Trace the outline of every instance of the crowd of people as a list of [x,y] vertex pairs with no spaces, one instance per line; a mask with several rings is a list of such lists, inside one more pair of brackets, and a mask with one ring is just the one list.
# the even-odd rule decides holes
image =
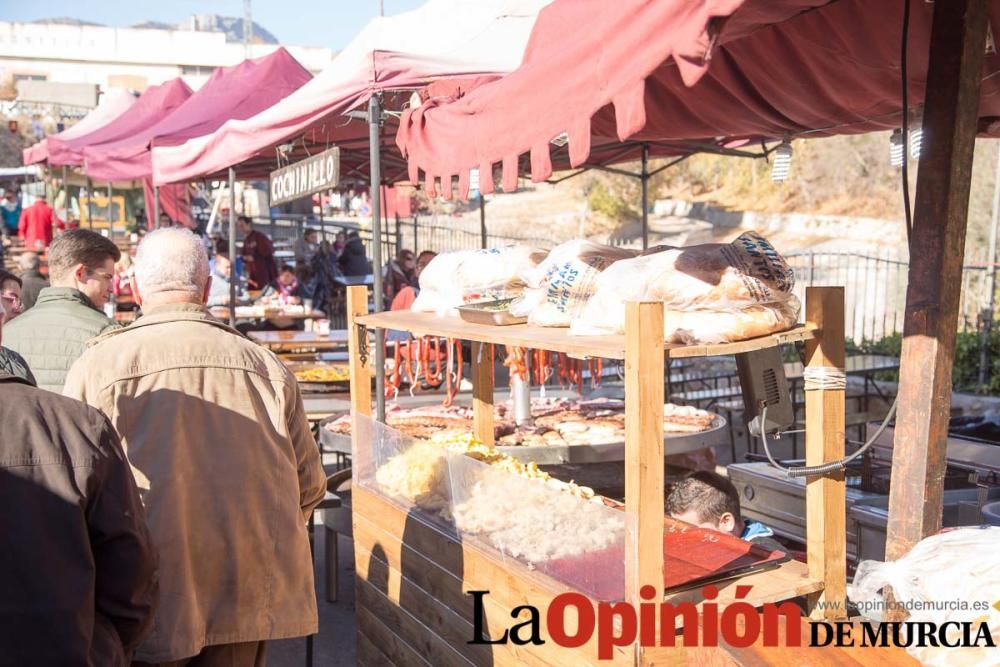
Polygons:
[[77,229],[56,236],[48,250],[48,285],[41,285],[33,304],[25,309],[26,286],[37,287],[38,255],[22,254],[23,276],[0,273],[0,420],[4,434],[0,448],[0,489],[7,506],[19,509],[0,515],[0,529],[18,537],[17,549],[8,549],[0,575],[0,644],[5,648],[2,664],[188,665],[262,665],[266,641],[316,633],[317,608],[306,522],[326,491],[326,479],[293,374],[271,353],[212,316],[206,307],[214,279],[202,239],[186,229],[170,226],[145,235],[129,268],[131,292],[143,316],[124,329],[106,316],[101,307],[112,292],[122,257],[119,247],[98,233]]

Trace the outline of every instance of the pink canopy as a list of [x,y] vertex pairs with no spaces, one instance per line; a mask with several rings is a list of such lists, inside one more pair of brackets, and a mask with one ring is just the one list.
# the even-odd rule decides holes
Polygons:
[[143,130],[114,141],[88,146],[83,151],[86,174],[98,180],[109,181],[149,178],[152,172],[151,145],[177,145],[193,137],[209,134],[231,119],[245,119],[275,104],[312,78],[311,74],[282,47],[268,55],[257,59],[248,59],[236,66],[216,69],[208,81],[171,113]]
[[[102,94],[99,104],[81,120],[64,131],[52,136],[61,140],[68,140],[79,137],[94,131],[108,124],[121,115],[135,103],[136,97],[128,91],[122,88],[110,88]],[[48,145],[49,137],[23,150],[23,161],[25,165],[44,162],[49,158]]]
[[[423,170],[429,194],[435,193],[435,179],[442,179],[445,197],[451,194],[453,177],[458,177],[459,197],[467,197],[470,168],[491,175],[495,163],[503,163],[503,190],[516,190],[517,174],[529,166],[533,181],[548,179],[553,169],[636,160],[644,142],[652,154],[682,154],[704,149],[719,150],[761,140],[861,132],[898,127],[901,122],[900,59],[903,3],[854,0],[706,0],[696,3],[685,0],[557,0],[540,13],[521,67],[499,81],[479,87],[457,101],[433,100],[402,115],[396,143],[408,159],[411,181]],[[918,113],[924,98],[933,4],[911,0],[907,64],[910,109]],[[1000,61],[995,52],[986,58],[980,110],[981,130],[1000,135]],[[553,148],[552,140],[566,132],[569,147]],[[493,192],[493,178],[481,179],[483,192]],[[1000,2],[995,3],[992,17],[1000,18]]]
[[[229,167],[255,159],[259,164],[249,167],[252,174],[276,168],[275,147],[295,139],[295,151],[313,152],[335,142],[354,141],[367,150],[368,128],[364,122],[348,123],[343,114],[366,103],[374,92],[417,89],[439,78],[466,77],[509,72],[518,65],[537,13],[550,0],[431,0],[418,9],[395,16],[375,19],[314,79],[277,104],[248,119],[228,121],[211,135],[193,138],[178,146],[153,146],[153,173],[156,184],[183,181],[219,173]],[[295,159],[299,154],[286,154],[286,159]],[[241,166],[241,177],[248,171]]]
[[177,78],[160,85],[150,87],[142,95],[128,110],[120,115],[111,122],[87,134],[63,140],[57,136],[48,137],[49,162],[52,165],[83,165],[83,149],[88,146],[114,141],[126,137],[133,136],[158,122],[183,103],[193,92],[181,79]]

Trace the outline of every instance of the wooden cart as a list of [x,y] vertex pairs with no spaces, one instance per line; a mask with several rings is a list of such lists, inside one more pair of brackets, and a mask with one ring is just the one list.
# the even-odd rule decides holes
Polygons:
[[[595,357],[625,360],[626,440],[625,481],[626,527],[626,601],[638,604],[640,584],[657,584],[662,597],[664,512],[663,442],[664,367],[668,358],[734,354],[806,340],[807,365],[844,367],[843,288],[808,288],[805,325],[783,333],[732,344],[679,347],[664,344],[662,303],[627,304],[625,336],[571,337],[566,330],[517,325],[506,327],[484,326],[412,311],[367,314],[367,290],[352,287],[348,296],[352,407],[358,414],[372,415],[371,360],[367,330],[380,328],[473,341],[474,431],[483,442],[493,444],[493,366],[488,344],[541,348],[582,358]],[[486,627],[502,630],[512,626],[511,609],[529,603],[544,612],[553,596],[568,589],[565,585],[477,543],[463,542],[453,533],[371,490],[355,485],[353,516],[356,566],[359,663],[370,665],[482,665],[505,664],[562,665],[598,664],[595,640],[577,649],[563,649],[550,640],[542,645],[473,645],[472,590],[490,590],[485,606]],[[755,605],[805,596],[812,604],[821,599],[844,602],[846,579],[845,534],[845,486],[842,474],[807,480],[807,564],[790,560],[774,570],[759,572],[720,584],[719,605],[734,599],[737,584],[753,586],[745,600]],[[844,390],[816,390],[807,393],[806,459],[811,466],[844,456]],[[724,665],[761,655],[761,649],[645,648],[633,645],[618,649],[610,664],[674,664],[679,660],[721,658]],[[667,601],[694,599],[690,591],[666,596]],[[355,452],[372,444],[358,441],[355,427]],[[839,618],[843,612],[828,610],[822,615]]]

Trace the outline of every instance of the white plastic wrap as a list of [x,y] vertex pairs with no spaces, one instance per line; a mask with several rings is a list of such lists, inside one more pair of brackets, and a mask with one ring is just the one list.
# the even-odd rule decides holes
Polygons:
[[800,303],[791,293],[794,283],[793,271],[765,238],[748,231],[729,244],[708,244],[679,248],[671,248],[616,262],[597,277],[597,289],[571,324],[572,334],[595,335],[623,333],[625,302],[663,302],[666,307],[664,326],[667,341],[684,344],[733,342],[789,328],[797,319]]
[[574,240],[562,244],[553,249],[542,263],[522,276],[527,286],[522,297],[511,305],[511,314],[518,316],[528,316],[530,324],[551,327],[568,327],[571,321],[583,308],[596,289],[596,281],[599,274],[617,261],[634,257],[638,254],[635,250],[606,246],[583,240]]
[[537,266],[547,256],[545,251],[526,246],[508,246],[481,250],[452,252],[439,254],[426,267],[420,275],[421,290],[411,308],[415,311],[434,312],[441,315],[454,313],[453,309],[466,303],[515,297],[522,295],[525,284],[521,277]]
[[[1000,644],[1000,611],[993,606],[1000,598],[1000,526],[951,530],[923,539],[899,560],[886,562],[864,561],[858,566],[853,585],[848,587],[848,594],[862,612],[875,620],[884,620],[882,590],[891,586],[897,604],[904,605],[909,614],[908,621],[942,623],[953,622],[987,623],[995,643]],[[910,653],[924,664],[934,666],[992,667],[998,664],[998,649],[986,647],[951,648],[927,646],[907,648]],[[959,629],[952,642],[961,637]]]

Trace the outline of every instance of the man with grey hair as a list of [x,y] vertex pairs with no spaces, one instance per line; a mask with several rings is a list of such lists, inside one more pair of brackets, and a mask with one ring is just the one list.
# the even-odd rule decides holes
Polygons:
[[24,252],[19,259],[18,264],[21,272],[19,276],[22,282],[21,302],[23,309],[27,310],[34,306],[41,290],[50,286],[49,280],[40,272],[40,259],[37,253],[31,252]]
[[104,411],[120,433],[146,506],[149,528],[159,553],[161,603],[155,615],[153,631],[136,652],[136,664],[185,664],[193,657],[198,665],[262,665],[266,640],[312,635],[318,626],[312,562],[305,523],[325,492],[326,480],[293,374],[271,353],[211,316],[205,305],[211,286],[205,249],[197,236],[182,228],[162,228],[147,234],[137,251],[134,293],[145,314],[128,328],[99,337],[70,370],[64,392]]

